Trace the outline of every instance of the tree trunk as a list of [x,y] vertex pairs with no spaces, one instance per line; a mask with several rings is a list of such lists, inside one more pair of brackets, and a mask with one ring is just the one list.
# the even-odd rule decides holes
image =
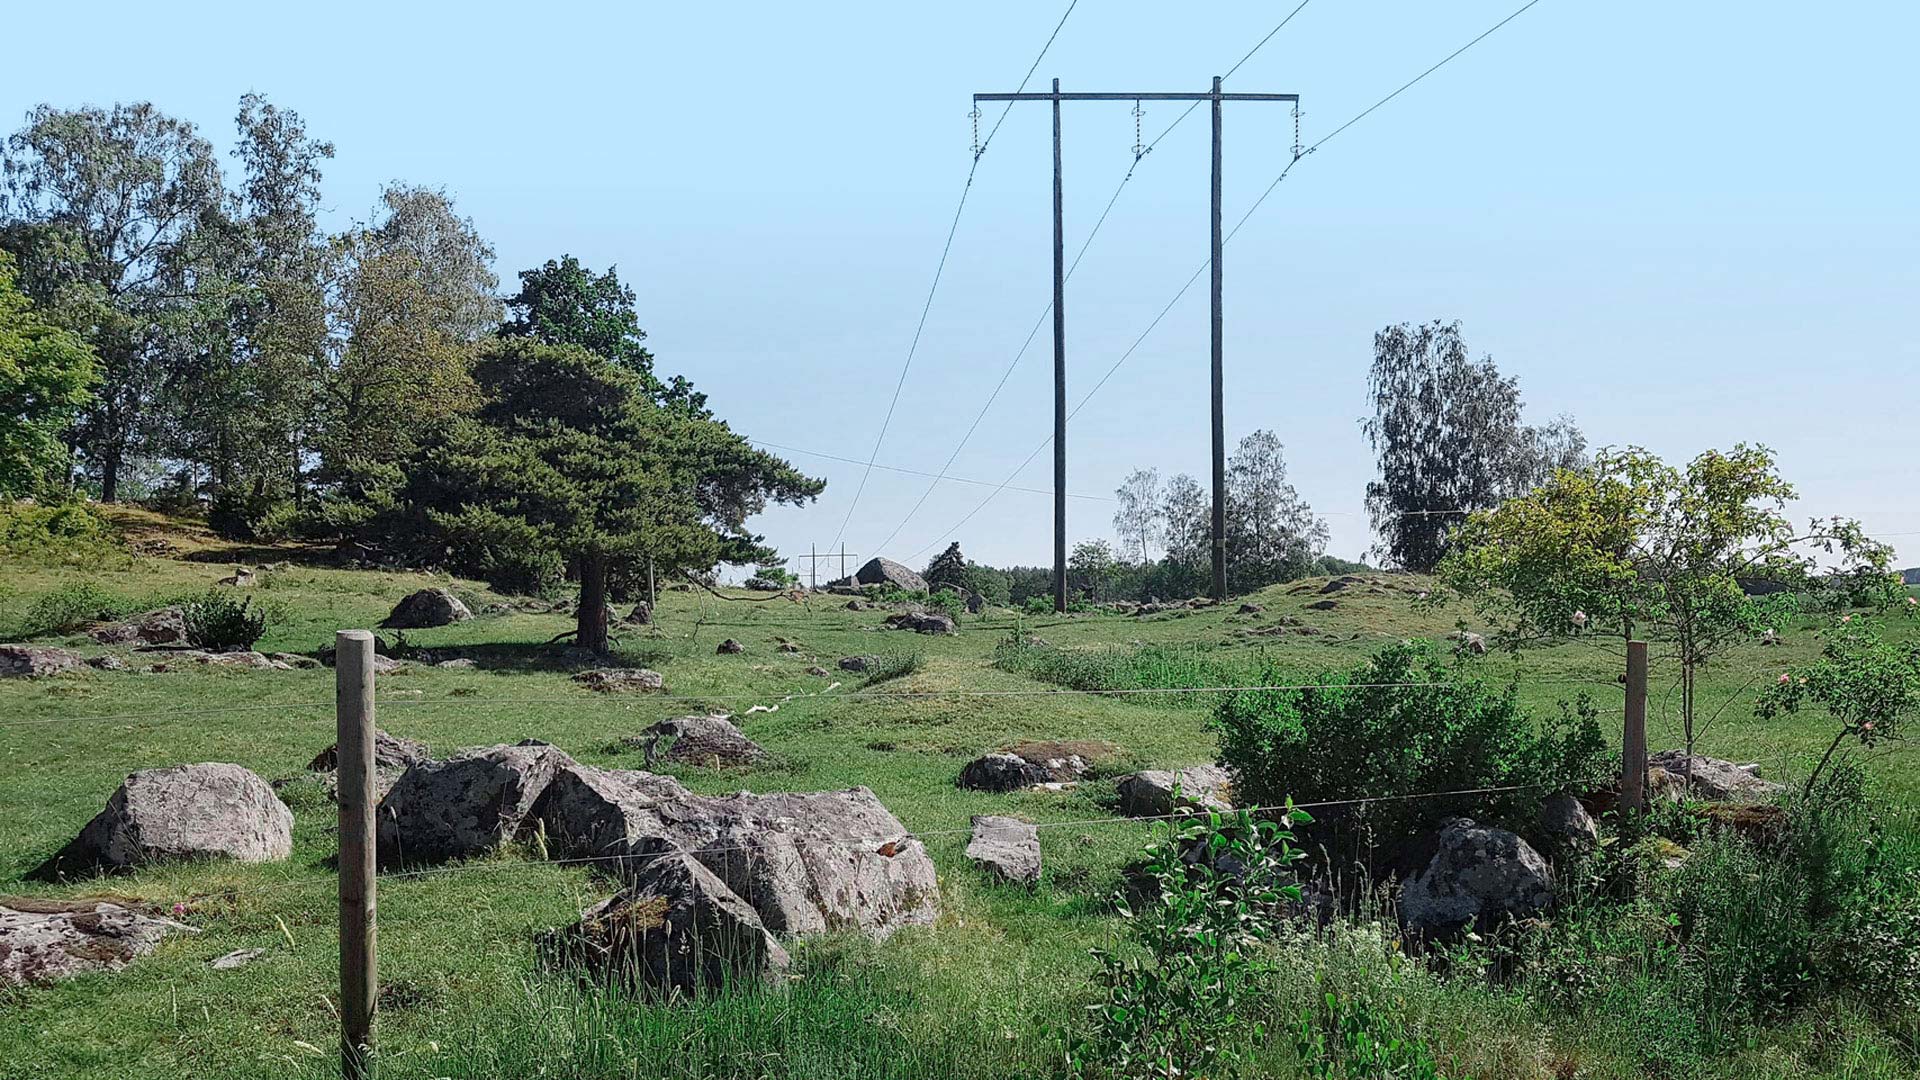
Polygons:
[[606,600],[606,557],[603,553],[593,552],[583,556],[580,564],[581,590],[577,608],[576,645],[597,652],[605,652],[608,644],[608,624]]
[[112,503],[117,500],[117,491],[121,459],[119,451],[111,451],[102,457],[101,470],[101,502]]

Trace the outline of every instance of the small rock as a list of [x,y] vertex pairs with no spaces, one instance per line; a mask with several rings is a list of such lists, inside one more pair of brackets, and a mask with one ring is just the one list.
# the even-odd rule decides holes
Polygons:
[[866,673],[875,661],[872,657],[860,656],[848,656],[841,658],[838,662],[838,667],[845,671],[856,673]]
[[447,589],[435,587],[418,590],[403,598],[380,625],[384,628],[407,629],[440,627],[471,619],[473,614],[462,601]]
[[664,689],[664,677],[659,673],[645,668],[603,668],[579,672],[572,676],[572,680],[591,690],[607,693],[658,691]]
[[120,657],[110,654],[105,654],[89,658],[85,663],[96,670],[111,671],[127,671],[130,666]]
[[735,639],[728,638],[719,643],[716,649],[716,654],[725,655],[740,654],[744,652],[744,646]]
[[990,792],[1012,792],[1053,779],[1046,770],[1014,754],[994,751],[968,763],[963,769],[958,781],[959,786],[966,789]]
[[826,668],[816,665],[807,668],[806,672],[809,676],[820,677],[825,677],[831,674]]
[[1544,800],[1537,813],[1536,824],[1540,836],[1551,850],[1572,854],[1587,854],[1597,849],[1599,842],[1599,832],[1597,824],[1582,804],[1570,794],[1558,793]]
[[652,606],[645,601],[641,601],[634,607],[630,613],[621,620],[623,624],[631,626],[647,626],[652,624],[653,620]]
[[323,666],[319,660],[305,655],[281,652],[267,654],[270,659],[281,663],[295,669],[316,669]]
[[1240,604],[1237,610],[1237,614],[1248,615],[1260,614],[1265,610],[1263,606],[1259,604],[1250,602]]
[[446,670],[473,670],[476,666],[475,660],[469,657],[460,657],[439,661],[434,667]]
[[233,575],[220,579],[215,583],[220,586],[235,587],[250,587],[255,584],[256,576],[254,571],[244,568],[237,568]]
[[888,627],[933,635],[949,635],[955,633],[956,625],[953,619],[944,613],[932,612],[904,612],[887,617],[884,622]]
[[971,837],[964,854],[969,860],[995,877],[1010,883],[1032,886],[1039,882],[1041,870],[1041,855],[1037,825],[1011,818],[989,815],[976,815],[971,818]]
[[252,948],[233,951],[209,961],[211,969],[223,971],[237,969],[248,965],[264,954],[264,949]]
[[1202,765],[1179,770],[1145,770],[1119,779],[1118,790],[1123,812],[1131,816],[1162,817],[1185,811],[1227,811],[1233,809],[1230,801],[1231,773],[1217,765]]
[[787,654],[797,654],[803,651],[799,644],[791,642],[783,642],[778,647],[777,651]]
[[1486,641],[1483,635],[1471,632],[1462,631],[1455,636],[1460,648],[1473,655],[1484,656],[1488,651]]
[[[260,653],[252,651],[239,651],[239,652],[205,653],[196,658],[199,663],[213,667],[264,670],[276,669],[276,662]],[[280,664],[281,669],[289,665]]]
[[1324,611],[1338,608],[1338,601],[1331,599],[1323,599],[1308,603],[1304,606],[1310,610]]

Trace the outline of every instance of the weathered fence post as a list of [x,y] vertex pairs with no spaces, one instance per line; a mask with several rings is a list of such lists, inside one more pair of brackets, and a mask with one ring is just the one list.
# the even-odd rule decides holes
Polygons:
[[367,630],[343,630],[336,633],[336,754],[339,833],[338,871],[339,881],[340,1011],[342,1027],[342,1075],[348,1080],[368,1080],[372,1075],[375,1005],[377,991],[374,779],[375,719],[374,637]]
[[1623,765],[1620,802],[1623,809],[1635,813],[1644,811],[1646,804],[1646,786],[1647,750],[1645,725],[1648,690],[1648,667],[1647,642],[1630,640],[1627,645],[1626,690],[1623,739]]

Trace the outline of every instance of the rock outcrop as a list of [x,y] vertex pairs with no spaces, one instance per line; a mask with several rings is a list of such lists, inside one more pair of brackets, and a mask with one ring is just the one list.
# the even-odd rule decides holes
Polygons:
[[928,583],[922,576],[906,566],[885,558],[876,557],[861,566],[854,576],[855,582],[861,585],[889,585],[908,592],[928,592]]
[[96,627],[87,632],[96,643],[112,645],[156,645],[181,644],[186,642],[186,630],[182,610],[178,607],[166,607],[146,612],[125,620]]
[[534,809],[558,771],[574,764],[571,757],[553,746],[526,743],[465,750],[443,761],[419,761],[410,766],[381,801],[377,816],[378,861],[383,867],[430,863],[485,854],[516,838],[533,820]]
[[643,692],[658,691],[664,689],[664,679],[660,673],[645,668],[604,668],[578,672],[572,676],[572,681],[579,683],[591,690],[606,693]]
[[78,670],[84,666],[84,660],[79,654],[60,648],[22,644],[0,644],[0,678],[33,678],[48,677]]
[[172,920],[149,915],[115,903],[95,900],[63,901],[19,898],[0,901],[0,986],[40,985],[86,973],[119,971],[137,958],[151,953],[168,933],[196,931]]
[[1715,802],[1754,803],[1771,802],[1786,790],[1784,785],[1759,777],[1757,764],[1740,764],[1696,754],[1689,760],[1684,749],[1671,749],[1649,755],[1649,766],[1663,770],[1681,787],[1690,783],[1693,797]]
[[771,760],[771,755],[751,740],[726,716],[688,716],[664,720],[650,727],[632,741],[644,751],[647,768],[665,764],[682,764],[714,767],[759,765]]
[[940,612],[910,612],[896,613],[883,620],[885,625],[890,628],[904,630],[933,635],[947,635],[955,633],[956,625],[952,617]]

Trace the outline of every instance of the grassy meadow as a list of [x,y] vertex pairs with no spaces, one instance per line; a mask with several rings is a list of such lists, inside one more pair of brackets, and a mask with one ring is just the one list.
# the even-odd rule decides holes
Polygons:
[[[847,611],[843,597],[747,602],[764,594],[665,591],[654,627],[620,632],[611,664],[662,671],[668,696],[592,694],[569,680],[574,667],[548,640],[571,627],[570,617],[431,575],[331,569],[298,548],[230,548],[188,527],[132,515],[127,524],[172,544],[171,554],[77,565],[8,564],[0,578],[0,635],[15,633],[43,597],[84,582],[142,607],[202,591],[237,565],[273,564],[250,592],[273,616],[259,650],[316,654],[339,628],[372,626],[409,590],[448,584],[481,616],[458,626],[406,632],[407,644],[476,660],[473,670],[420,669],[378,680],[379,726],[428,743],[436,753],[537,736],[594,765],[639,768],[639,755],[618,743],[661,718],[726,710],[776,761],[747,771],[674,770],[696,790],[813,790],[865,785],[929,845],[941,879],[941,921],[882,945],[828,939],[798,946],[804,979],[790,990],[700,1004],[654,1005],[581,990],[537,971],[533,935],[568,921],[611,887],[587,870],[544,864],[528,849],[430,874],[390,876],[379,887],[382,1076],[799,1077],[1060,1076],[1089,993],[1090,949],[1111,941],[1120,922],[1108,899],[1155,827],[1115,816],[1110,777],[1124,768],[1214,761],[1208,694],[1099,696],[994,665],[1002,642],[1031,633],[1082,656],[1106,686],[1179,686],[1253,677],[1271,664],[1307,682],[1398,637],[1447,635],[1462,612],[1418,605],[1419,579],[1382,577],[1323,598],[1315,581],[1275,587],[1251,598],[1264,612],[1240,615],[1235,604],[1133,618],[1106,613],[1030,619],[991,609],[942,639],[880,629],[884,611]],[[130,770],[201,761],[238,762],[270,780],[295,776],[333,738],[332,672],[189,670],[152,675],[137,670],[0,682],[0,895],[115,896],[184,912],[193,927],[124,971],[0,995],[0,1078],[327,1076],[336,1036],[332,803],[315,783],[286,789],[296,820],[293,858],[269,865],[179,864],[82,884],[41,884],[29,872],[82,827]],[[1651,1018],[1622,1009],[1564,1017],[1488,980],[1417,978],[1389,938],[1352,929],[1283,945],[1298,962],[1275,986],[1274,1015],[1291,1016],[1345,970],[1391,988],[1453,1075],[1488,1077],[1910,1076],[1913,1059],[1886,1039],[1857,1035],[1848,1017],[1793,1018],[1739,1035],[1726,1054],[1652,1067],[1641,1052]],[[1759,764],[1776,780],[1802,775],[1832,733],[1819,718],[1754,719],[1751,700],[1764,679],[1818,652],[1813,623],[1786,628],[1779,648],[1743,647],[1706,673],[1704,753]],[[957,789],[959,768],[978,753],[1026,739],[1101,740],[1118,748],[1102,778],[1068,793],[992,795]],[[1491,676],[1516,679],[1529,707],[1590,693],[1618,738],[1620,646],[1591,641],[1478,661]],[[1032,892],[991,885],[962,858],[970,814],[1009,813],[1043,823],[1044,881]],[[914,671],[872,687],[834,665],[842,655],[919,654]],[[1650,740],[1655,749],[1679,744],[1673,670],[1655,669]],[[1920,798],[1910,759],[1894,751],[1868,763],[1879,788],[1906,806]],[[1292,1044],[1279,1032],[1263,1075],[1295,1075]],[[248,967],[216,972],[210,959],[243,947],[265,951]],[[40,639],[104,653],[80,634]],[[742,655],[715,655],[729,636],[746,646]]]

